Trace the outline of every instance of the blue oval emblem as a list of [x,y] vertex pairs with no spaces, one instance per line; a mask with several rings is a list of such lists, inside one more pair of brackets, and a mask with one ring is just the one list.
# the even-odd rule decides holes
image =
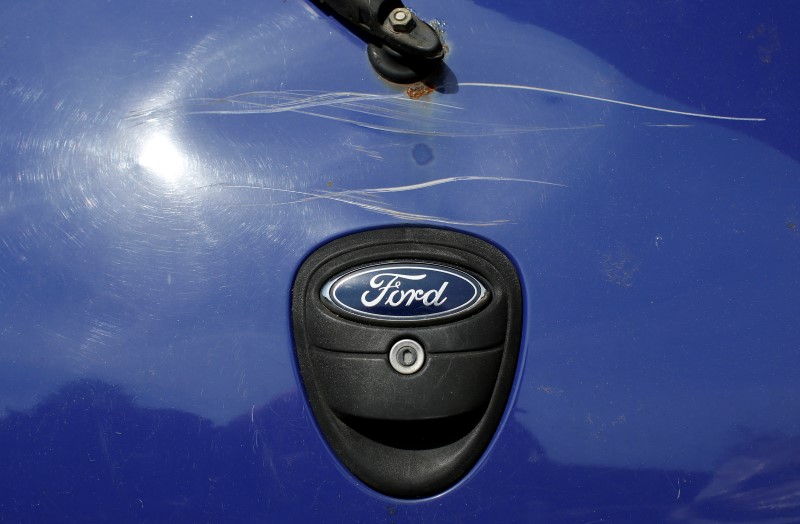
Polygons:
[[440,264],[416,262],[387,262],[348,271],[335,277],[324,286],[321,292],[322,301],[336,312],[340,312],[365,319],[405,323],[424,322],[458,316],[482,306],[488,300],[490,293],[478,279],[462,270]]

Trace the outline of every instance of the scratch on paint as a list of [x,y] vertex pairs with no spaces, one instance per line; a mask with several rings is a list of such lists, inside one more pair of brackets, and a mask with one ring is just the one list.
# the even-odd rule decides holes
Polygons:
[[416,184],[399,186],[336,191],[327,191],[297,190],[254,185],[234,185],[221,183],[199,187],[198,189],[224,188],[230,189],[256,190],[289,195],[291,200],[280,202],[245,204],[236,204],[237,207],[296,205],[322,199],[338,202],[343,204],[355,206],[368,211],[391,216],[404,220],[417,221],[427,221],[450,225],[475,226],[490,226],[508,223],[508,220],[472,221],[460,221],[437,216],[406,212],[388,207],[377,199],[380,194],[422,190],[436,186],[446,184],[474,181],[520,183],[533,184],[558,187],[568,187],[564,185],[552,182],[514,178],[470,176],[462,176],[438,179]]
[[[291,113],[331,120],[382,132],[408,135],[446,137],[476,137],[503,136],[545,132],[585,131],[606,127],[602,122],[572,125],[568,120],[563,126],[509,125],[497,122],[489,123],[452,118],[466,109],[458,105],[442,102],[448,98],[435,96],[412,99],[404,93],[368,93],[352,91],[267,90],[246,92],[225,97],[188,99],[129,113],[126,120],[137,126],[177,115],[272,115],[280,113]],[[360,208],[367,211],[409,221],[421,221],[460,226],[491,226],[508,223],[508,220],[458,220],[439,216],[413,213],[393,208],[382,201],[382,195],[421,190],[444,184],[473,182],[514,183],[529,183],[560,187],[565,185],[545,181],[498,177],[461,176],[440,179],[402,186],[355,189],[339,191],[299,190],[253,185],[212,184],[197,189],[221,188],[264,191],[289,197],[280,201],[249,203],[233,204],[237,207],[297,205],[317,200],[326,200]],[[576,98],[601,104],[622,106],[644,111],[702,119],[763,122],[764,118],[729,116],[685,111],[537,86],[480,82],[460,82],[453,85],[463,89],[510,90]],[[350,144],[355,150],[376,160],[383,160],[381,152]],[[684,128],[692,124],[644,122],[640,124],[649,127]],[[607,272],[624,273],[627,269],[609,259]],[[618,283],[629,286],[624,279]]]
[[373,149],[369,149],[363,146],[353,144],[348,142],[347,146],[348,145],[354,149],[354,150],[364,154],[371,158],[375,160],[383,161],[384,159],[383,155],[380,152]]
[[726,116],[682,111],[671,109],[652,106],[606,98],[572,92],[525,85],[503,84],[475,82],[469,82],[465,83],[458,83],[458,87],[489,87],[493,88],[532,91],[578,98],[652,111],[699,118],[736,121],[764,122],[766,118],[752,117],[742,117]]
[[[332,92],[301,90],[264,91],[247,92],[225,97],[189,99],[129,113],[127,120],[140,124],[167,114],[180,113],[187,115],[260,115],[290,112],[337,121],[383,132],[428,136],[463,137],[494,136],[552,131],[586,130],[605,126],[600,123],[560,126],[505,125],[497,123],[472,122],[450,118],[452,114],[465,109],[461,106],[428,99],[412,99],[397,93],[383,94],[348,91]],[[459,88],[524,91],[556,95],[633,108],[641,110],[702,119],[753,122],[764,122],[765,118],[717,115],[679,110],[537,86],[480,82],[461,82],[454,85]],[[687,124],[658,124],[644,123],[648,127],[687,127]],[[419,124],[441,124],[438,129],[420,129]],[[426,109],[424,111],[410,111],[410,107]],[[386,122],[375,122],[375,117]],[[455,129],[444,129],[449,124]]]
[[[200,98],[187,100],[129,113],[127,120],[141,123],[174,113],[189,115],[259,115],[289,112],[336,121],[383,132],[423,136],[468,137],[496,136],[536,132],[588,129],[605,126],[598,124],[571,126],[517,126],[465,121],[444,117],[448,114],[464,110],[460,106],[427,100],[412,100],[402,95],[347,92],[317,92],[296,90],[292,91],[256,91],[219,98]],[[419,129],[412,126],[421,124],[440,124],[440,129]],[[416,108],[424,107],[424,113],[409,111],[410,103]],[[455,130],[444,130],[445,125],[455,126]],[[330,110],[346,112],[343,114],[330,114]],[[385,119],[383,123],[375,122],[374,118]],[[399,127],[399,122],[406,123]]]
[[516,178],[496,177],[472,176],[460,176],[456,177],[449,177],[411,185],[363,190],[366,193],[373,193],[409,191],[426,188],[444,184],[462,181],[495,181],[516,182],[531,183],[562,187],[568,187],[563,184],[543,181]]
[[677,128],[689,128],[694,127],[693,125],[689,124],[661,124],[649,123],[645,123],[641,125],[643,125],[647,127],[654,127]]

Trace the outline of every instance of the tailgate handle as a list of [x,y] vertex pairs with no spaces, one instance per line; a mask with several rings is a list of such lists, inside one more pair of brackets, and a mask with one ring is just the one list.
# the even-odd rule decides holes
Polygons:
[[504,412],[515,373],[521,333],[521,288],[513,265],[498,249],[479,239],[456,232],[422,228],[393,228],[356,234],[333,241],[313,253],[303,264],[294,283],[292,313],[296,350],[304,389],[323,435],[344,465],[360,480],[380,492],[403,499],[430,496],[449,488],[469,471],[487,447]]

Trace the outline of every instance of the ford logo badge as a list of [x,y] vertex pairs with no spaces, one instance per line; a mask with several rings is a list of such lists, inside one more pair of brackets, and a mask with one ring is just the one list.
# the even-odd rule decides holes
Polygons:
[[462,316],[483,306],[489,300],[490,292],[477,278],[462,270],[449,266],[434,263],[414,262],[386,262],[347,271],[333,278],[322,287],[321,300],[334,312],[363,319],[397,323],[419,323]]

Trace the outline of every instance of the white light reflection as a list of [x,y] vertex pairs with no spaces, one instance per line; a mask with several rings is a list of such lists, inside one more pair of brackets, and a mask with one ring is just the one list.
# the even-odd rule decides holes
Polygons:
[[173,184],[185,177],[188,171],[188,162],[185,156],[174,143],[170,136],[163,132],[156,132],[147,136],[141,146],[137,160],[139,165],[160,178],[162,181]]

